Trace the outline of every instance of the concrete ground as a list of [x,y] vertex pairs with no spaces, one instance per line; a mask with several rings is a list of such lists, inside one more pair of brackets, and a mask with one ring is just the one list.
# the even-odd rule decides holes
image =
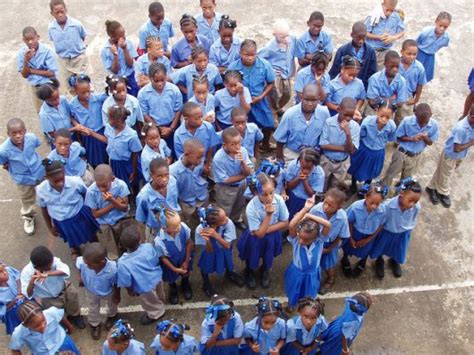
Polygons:
[[[375,302],[367,315],[365,326],[352,348],[355,354],[474,354],[474,302],[474,242],[472,180],[474,176],[472,155],[464,163],[454,177],[453,206],[450,210],[430,204],[425,193],[422,198],[422,212],[413,236],[403,278],[395,279],[389,272],[382,282],[375,278],[371,266],[359,280],[347,280],[339,273],[333,292],[322,298],[326,304],[326,319],[331,320],[343,310],[343,297],[367,289],[375,295]],[[443,3],[434,0],[418,1],[410,0],[401,4],[406,14],[407,38],[413,38],[425,26],[431,24],[439,11],[449,11],[454,17],[450,28],[451,46],[439,53],[435,79],[424,90],[422,101],[430,104],[441,127],[441,139],[426,151],[419,168],[419,179],[425,186],[436,166],[436,160],[450,129],[460,116],[467,91],[466,80],[472,65],[473,41],[473,3],[468,0],[455,0]],[[321,1],[308,6],[308,2],[299,0],[275,1],[218,1],[218,10],[229,14],[238,21],[237,35],[241,38],[255,38],[261,46],[271,37],[271,22],[280,16],[289,19],[294,34],[298,36],[304,31],[307,18],[312,10],[322,10],[326,17],[326,29],[331,32],[336,47],[348,41],[352,23],[365,17],[377,1],[360,0]],[[40,136],[39,124],[31,102],[29,88],[16,70],[16,55],[21,43],[21,29],[32,24],[47,42],[46,28],[50,20],[47,0],[25,2],[14,0],[0,3],[1,34],[0,71],[2,80],[0,100],[2,127],[0,134],[2,142],[6,138],[5,123],[10,118],[16,116],[25,120],[29,130]],[[148,0],[132,1],[117,0],[106,2],[69,0],[69,13],[83,22],[89,33],[89,53],[93,69],[92,74],[96,91],[102,91],[104,74],[99,57],[100,49],[106,39],[104,24],[105,19],[119,19],[125,27],[129,38],[136,43],[138,28],[146,20]],[[19,215],[20,204],[15,188],[7,174],[3,171],[0,182],[1,260],[20,269],[27,263],[30,250],[36,245],[48,244],[57,256],[70,264],[67,247],[61,240],[49,238],[41,216],[37,220],[37,234],[32,237],[25,237]],[[253,316],[252,297],[262,295],[283,297],[283,273],[291,258],[287,245],[283,255],[276,260],[272,288],[267,291],[260,289],[250,292],[244,288],[240,289],[225,282],[216,282],[216,289],[237,301],[237,309],[247,321]],[[199,336],[204,304],[208,301],[200,289],[200,280],[196,272],[192,277],[195,293],[193,301],[169,310],[167,317],[178,319],[191,325],[191,335]],[[136,303],[123,295],[122,310],[123,317],[131,320],[136,330],[137,339],[149,344],[155,334],[154,326],[142,327],[138,324],[139,313]],[[163,2],[168,16],[176,26],[182,12],[198,13],[198,1],[175,0]],[[83,354],[97,354],[102,341],[92,342],[86,329],[73,335]],[[8,338],[0,335],[0,353],[7,353]],[[49,150],[43,145],[40,152],[45,156]],[[243,265],[236,260],[237,270]]]

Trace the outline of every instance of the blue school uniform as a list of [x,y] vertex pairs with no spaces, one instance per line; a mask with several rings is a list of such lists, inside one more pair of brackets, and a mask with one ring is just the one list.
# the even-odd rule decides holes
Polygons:
[[285,144],[287,148],[295,152],[299,152],[300,150],[308,147],[317,149],[319,145],[319,139],[325,122],[330,116],[328,108],[326,106],[318,105],[308,121],[302,110],[302,104],[298,104],[286,110],[279,125],[278,126],[273,135],[274,139],[279,143]]
[[205,103],[199,102],[195,96],[192,96],[188,101],[188,102],[192,102],[198,104],[200,107],[204,115],[206,115],[210,112],[215,112],[215,100],[214,95],[209,93],[206,97],[206,99]]
[[[54,72],[54,76],[58,78],[59,72],[58,64],[55,56],[53,52],[50,48],[40,42],[38,46],[34,55],[30,60],[28,64],[31,69],[42,70],[48,70]],[[51,78],[35,74],[30,74],[27,78],[28,83],[32,86],[36,86],[47,83],[51,80],[49,79]],[[30,49],[25,45],[23,45],[20,50],[17,56],[17,71],[21,73],[24,65],[24,61],[25,53]]]
[[[107,95],[104,93],[101,94],[91,93],[88,103],[88,108],[84,107],[82,103],[81,103],[76,95],[69,103],[72,117],[81,124],[102,135],[104,132],[104,124],[102,118],[102,109],[104,101],[107,99]],[[108,157],[106,151],[106,143],[102,142],[91,136],[82,135],[81,138],[83,142],[86,152],[87,161],[94,167],[100,164],[108,163]]]
[[[243,85],[248,88],[252,97],[255,97],[261,95],[267,85],[272,84],[275,79],[275,74],[269,62],[264,59],[262,59],[257,56],[253,66],[248,67],[243,64],[241,59],[238,60],[229,65],[228,69],[240,71],[243,76]],[[264,99],[257,103],[251,105],[251,109],[249,113],[249,120],[258,124],[262,128],[274,128],[274,121],[272,113],[268,103],[267,96]]]
[[[364,200],[358,200],[351,204],[346,210],[349,224],[352,224],[352,239],[359,241],[368,237],[376,232],[378,228],[384,224],[386,220],[386,208],[384,204],[379,205],[377,209],[369,213]],[[373,240],[362,247],[356,248],[352,248],[348,239],[343,245],[344,254],[351,256],[351,255],[363,259],[367,257],[372,247],[374,240]]]
[[95,295],[103,297],[110,295],[114,289],[114,288],[117,283],[117,266],[116,262],[107,259],[103,269],[98,272],[94,270],[89,268],[85,263],[82,256],[77,258],[76,263],[76,267],[79,271],[84,286],[87,290]]
[[53,141],[54,139],[49,134],[50,132],[54,132],[61,128],[66,128],[68,129],[72,127],[71,117],[71,113],[69,103],[66,97],[61,95],[60,98],[60,102],[58,107],[54,107],[50,105],[46,102],[43,102],[39,113],[40,125],[43,132],[48,138],[49,140]]
[[[102,192],[95,182],[88,188],[85,199],[85,205],[92,209],[101,209],[108,206],[112,203],[105,200]],[[124,218],[128,213],[113,207],[108,213],[96,218],[98,223],[101,225],[115,225],[120,220]],[[115,198],[126,198],[130,195],[130,191],[126,183],[118,178],[115,177],[108,192]]]
[[429,138],[434,142],[438,140],[439,136],[439,124],[434,118],[430,118],[428,122],[424,127],[420,127],[418,123],[415,114],[404,118],[397,129],[396,134],[397,140],[399,144],[399,149],[403,149],[406,151],[414,153],[421,153],[426,147],[426,143],[422,140],[414,142],[403,142],[398,139],[405,136],[411,137],[415,136],[420,133],[427,133]]
[[150,164],[153,159],[160,157],[166,159],[172,156],[172,153],[165,140],[160,138],[159,147],[159,152],[153,150],[147,143],[144,147],[141,153],[141,167],[144,178],[147,183],[151,180],[150,173]]
[[202,74],[197,71],[195,64],[191,64],[179,69],[169,75],[174,84],[179,85],[185,86],[187,91],[186,97],[190,97],[194,96],[193,87],[193,81],[195,76],[206,75],[209,83],[209,91],[214,94],[217,85],[222,85],[223,83],[221,75],[217,67],[213,64],[209,63],[206,68]]
[[313,39],[309,31],[307,31],[302,35],[298,39],[296,43],[296,55],[299,59],[303,59],[308,54],[312,55],[317,52],[323,52],[328,54],[332,54],[333,50],[333,46],[331,36],[325,31],[321,30],[316,39]]
[[32,355],[36,355],[55,354],[59,352],[70,352],[79,355],[80,353],[72,339],[66,333],[60,323],[64,315],[64,310],[54,307],[50,307],[42,312],[46,321],[46,328],[43,333],[40,333],[30,329],[21,324],[15,329],[12,335],[9,348],[16,351],[20,352],[25,345],[31,351]]
[[240,59],[240,47],[241,43],[239,39],[234,36],[232,42],[228,50],[224,47],[220,39],[216,40],[211,46],[209,54],[209,62],[217,66],[218,67],[222,67],[226,68],[233,62]]
[[130,288],[139,295],[153,291],[158,283],[162,281],[162,270],[159,264],[159,256],[154,246],[149,243],[144,243],[139,245],[135,251],[131,252],[126,252],[118,259],[117,266],[117,287],[124,288]]
[[0,286],[0,323],[5,323],[6,334],[10,336],[14,330],[21,322],[17,314],[18,309],[18,305],[14,304],[10,309],[7,309],[7,305],[16,298],[18,294],[21,294],[18,289],[18,285],[17,283],[20,279],[20,272],[13,267],[7,266],[6,269],[9,277],[6,286]]
[[[145,344],[134,339],[130,339],[128,347],[119,355],[144,355],[146,354],[145,349]],[[102,346],[102,355],[118,355],[118,351],[111,351],[108,345],[108,340],[105,340]]]
[[[190,228],[185,223],[181,222],[181,228],[179,234],[173,237],[168,234],[162,229],[159,232],[157,236],[154,240],[155,247],[160,258],[160,263],[163,273],[162,277],[164,282],[174,283],[181,275],[171,270],[161,261],[161,257],[167,257],[174,266],[179,267],[185,261],[186,257],[187,242],[190,240]],[[192,270],[192,255],[189,261],[189,267],[188,271]]]
[[207,38],[211,44],[217,41],[220,37],[219,32],[218,34],[219,28],[219,24],[221,20],[222,14],[218,12],[214,12],[214,17],[210,25],[207,20],[202,13],[195,16],[197,22],[198,28],[198,34],[202,36]]
[[183,334],[183,341],[179,345],[178,349],[175,351],[169,351],[165,350],[161,347],[160,340],[160,334],[157,334],[154,339],[150,346],[154,350],[156,355],[191,355],[198,352],[198,344],[195,339],[195,338],[187,334]]
[[196,228],[195,235],[195,242],[196,246],[202,246],[202,249],[198,265],[202,273],[208,274],[215,273],[222,276],[226,270],[232,272],[234,268],[232,256],[232,249],[233,251],[232,243],[236,238],[236,233],[235,226],[232,220],[228,218],[226,224],[218,227],[216,231],[225,241],[231,244],[230,248],[226,249],[213,238],[210,238],[210,242],[212,246],[212,252],[207,251],[205,247],[207,242],[201,237],[202,226],[200,225]]
[[[345,239],[350,237],[350,233],[347,216],[346,212],[342,209],[340,209],[329,219],[323,209],[323,201],[312,207],[309,213],[323,218],[327,220],[331,223],[331,227],[327,235],[323,235],[324,241],[324,248],[328,247],[337,239],[335,238]],[[326,271],[336,266],[338,257],[339,246],[335,246],[329,253],[323,253],[321,259],[321,268]]]
[[35,281],[32,295],[29,297],[27,290],[29,283],[35,272],[35,268],[31,262],[30,262],[22,269],[20,277],[22,290],[22,294],[30,299],[35,298],[57,298],[63,291],[65,287],[65,279],[70,277],[70,268],[58,258],[54,256],[50,271],[61,271],[64,275],[54,276],[50,276],[45,279],[40,281],[38,280]]
[[[339,74],[337,77],[330,81],[329,86],[329,91],[326,100],[331,103],[337,105],[341,103],[342,99],[346,97],[350,97],[358,101],[362,101],[366,99],[366,94],[363,82],[358,77],[348,83],[347,84],[343,82]],[[331,114],[336,114],[336,111],[332,111]]]
[[176,130],[174,133],[174,151],[177,157],[180,157],[184,152],[184,145],[187,140],[192,139],[197,139],[204,145],[206,154],[212,147],[218,144],[220,140],[216,133],[214,128],[210,122],[203,121],[201,126],[192,134],[186,127],[185,120]]
[[457,160],[464,159],[468,154],[469,149],[466,149],[459,152],[454,152],[454,144],[464,144],[468,143],[474,139],[474,131],[473,127],[469,124],[467,116],[461,120],[456,123],[453,128],[450,134],[445,143],[444,150],[445,155],[450,159]]
[[417,86],[424,86],[427,82],[426,76],[425,69],[421,63],[416,59],[406,70],[402,62],[400,63],[399,68],[399,72],[405,79],[406,83],[406,87],[408,96],[414,96],[415,92],[416,92]]
[[[302,93],[305,86],[309,84],[313,84],[318,85],[314,74],[311,69],[311,66],[307,66],[297,72],[295,79],[294,85],[295,97],[295,102],[298,103],[300,101],[297,95],[298,93]],[[321,78],[319,83],[326,94],[329,92],[330,77],[328,73],[324,73]]]
[[396,123],[391,118],[388,122],[381,130],[378,129],[377,124],[377,116],[367,116],[362,122],[360,129],[360,144],[358,150],[351,155],[351,164],[348,170],[348,173],[355,177],[359,181],[365,181],[373,179],[380,175],[383,168],[385,157],[385,145],[389,142],[394,142],[396,138]]
[[411,236],[411,232],[416,226],[416,219],[421,209],[421,205],[418,201],[413,208],[403,211],[401,211],[399,203],[399,196],[396,196],[384,202],[386,210],[386,219],[383,230],[378,235],[375,239],[369,256],[373,259],[385,255],[393,259],[398,263],[401,264],[405,263],[407,253]]
[[178,213],[181,209],[178,203],[178,192],[176,179],[172,176],[170,176],[167,188],[167,192],[166,197],[162,195],[151,186],[151,183],[147,183],[140,191],[136,199],[137,208],[135,217],[137,221],[145,224],[152,229],[160,229],[160,224],[152,210],[158,207],[164,207],[169,208]]
[[416,40],[418,48],[417,60],[420,61],[426,71],[427,82],[431,81],[434,77],[435,59],[435,55],[441,48],[449,46],[450,39],[449,35],[446,31],[438,37],[435,32],[435,26],[426,26],[418,36]]
[[254,123],[250,123],[252,122],[246,124],[245,134],[242,138],[241,142],[242,146],[246,149],[250,157],[253,158],[255,157],[255,144],[263,140],[263,134],[259,127]]
[[[178,63],[186,61],[190,58],[193,48],[186,39],[187,38],[183,37],[173,45],[171,53],[171,64],[174,68]],[[197,34],[196,37],[196,46],[200,46],[204,48],[207,53],[209,53],[211,42],[205,37],[201,35]]]
[[33,186],[38,184],[44,178],[45,172],[44,168],[41,162],[42,158],[36,150],[41,144],[40,140],[32,133],[25,133],[23,150],[21,150],[12,142],[11,138],[7,138],[0,146],[0,164],[3,165],[8,163],[8,171],[14,182],[19,185],[26,185]]
[[[206,317],[203,321],[201,326],[200,350],[202,355],[235,355],[239,354],[239,345],[227,346],[214,346],[210,348],[206,348],[206,344],[213,334],[216,324],[214,319]],[[217,341],[240,338],[242,337],[244,330],[244,324],[239,313],[234,311],[231,317],[221,330],[217,337]]]
[[[119,61],[119,65],[118,72],[114,73],[120,76],[124,76],[128,78],[133,78],[133,83],[135,80],[134,75],[134,70],[133,65],[129,66],[126,62],[124,52],[122,48],[117,45]],[[112,44],[107,40],[101,51],[101,59],[104,67],[107,72],[112,73],[112,65],[114,57],[111,50]],[[135,58],[139,56],[131,40],[126,39],[127,48],[131,58]],[[130,87],[130,79],[128,84]]]
[[89,207],[84,206],[84,198],[87,189],[81,178],[76,176],[65,176],[64,188],[60,192],[54,189],[47,180],[36,187],[37,198],[37,202],[40,207],[47,209],[49,215],[53,221],[54,226],[62,238],[68,243],[71,248],[76,248],[94,238],[99,228],[98,224],[92,215]]
[[[134,127],[138,122],[144,123],[144,112],[140,103],[137,98],[129,94],[127,94],[125,101],[124,106],[130,113],[126,120],[126,124],[130,127]],[[103,104],[102,109],[102,122],[104,126],[107,126],[109,120],[108,115],[109,107],[113,106],[118,104],[112,94],[111,96],[107,97]]]
[[289,306],[293,307],[296,306],[299,300],[307,296],[316,297],[320,287],[320,264],[324,243],[323,239],[318,238],[309,245],[305,246],[300,244],[299,237],[293,237],[289,236],[287,239],[292,246],[292,261],[285,272],[284,284]]
[[183,164],[182,157],[169,167],[170,175],[176,178],[178,194],[178,200],[194,207],[199,202],[208,201],[208,181],[202,176],[203,170],[203,163],[198,166],[191,169],[187,167]]
[[152,63],[160,63],[164,65],[168,74],[171,73],[171,63],[169,59],[165,56],[160,57],[153,61],[148,57],[150,56],[146,53],[137,58],[134,65],[135,76],[135,80],[138,82],[139,75],[144,75],[148,77],[149,75],[149,69]]
[[[371,16],[368,16],[364,22],[367,27],[367,32],[376,35],[381,35],[386,33],[392,36],[400,33],[404,31],[405,27],[404,22],[397,11],[395,11],[387,18],[384,16],[380,17],[378,23],[374,25]],[[376,50],[380,50],[389,49],[393,47],[393,43],[386,44],[380,40],[376,40],[367,38],[366,43]]]
[[70,59],[75,58],[84,53],[85,53],[86,47],[84,41],[87,34],[85,29],[81,22],[67,15],[66,23],[63,25],[58,24],[57,19],[50,22],[48,26],[48,36],[50,41],[53,42],[57,55],[62,58]]
[[[243,339],[251,339],[255,342],[258,342],[260,346],[260,350],[259,354],[269,354],[270,350],[275,347],[279,340],[285,340],[287,335],[286,324],[284,320],[280,318],[277,318],[277,321],[271,329],[267,331],[262,329],[258,323],[258,317],[256,317],[250,321],[245,323],[245,326],[243,334]],[[255,354],[246,344],[241,347],[241,354]]]
[[405,78],[398,72],[389,84],[386,76],[385,69],[383,69],[374,74],[369,80],[369,83],[367,91],[367,99],[375,99],[379,98],[390,99],[391,104],[397,104],[406,102],[408,97],[407,87]]
[[49,160],[57,160],[64,161],[65,174],[68,176],[76,176],[81,177],[84,175],[87,168],[87,164],[85,160],[86,150],[77,142],[72,142],[69,151],[69,157],[64,157],[58,153],[56,149],[53,149],[48,155]]
[[168,51],[168,46],[170,38],[174,37],[175,33],[173,28],[172,23],[168,18],[164,18],[163,22],[161,23],[160,27],[155,26],[150,19],[140,27],[138,35],[139,39],[139,43],[138,47],[142,50],[146,50],[146,41],[147,37],[152,36],[158,36],[161,40],[165,51]]
[[[323,129],[320,140],[320,146],[327,145],[334,145],[343,146],[346,142],[347,137],[343,130],[340,127],[338,120],[339,115],[335,115],[327,119],[324,124]],[[360,127],[353,119],[349,123],[349,128],[350,130],[352,143],[357,150],[359,147],[360,131]],[[322,153],[331,160],[340,162],[345,160],[349,157],[349,153],[332,151],[322,149]]]
[[[212,163],[212,169],[214,176],[214,182],[223,184],[230,176],[240,175],[241,171],[241,161],[237,160],[229,155],[224,149],[225,148],[220,148],[214,156]],[[255,167],[249,157],[247,150],[242,146],[241,151],[245,164],[252,168]],[[243,180],[230,185],[233,186],[239,186],[242,184]]]
[[[308,332],[306,328],[303,324],[300,317],[295,317],[287,321],[287,335],[286,344],[282,350],[282,354],[295,355],[300,354],[300,351],[295,348],[292,343],[297,342],[305,347],[312,346],[315,340],[320,337],[323,332],[327,329],[328,325],[324,316],[320,315],[315,323]],[[316,355],[316,349],[308,353],[310,355]]]
[[[228,88],[224,88],[217,91],[214,96],[215,100],[215,106],[216,118],[220,125],[222,130],[232,125],[231,118],[231,113],[232,109],[236,107],[240,107],[240,96],[239,94],[232,96],[227,89]],[[246,103],[251,104],[252,100],[249,89],[244,86],[243,91],[244,98]]]
[[[255,271],[258,268],[260,259],[263,259],[263,265],[265,269],[271,269],[274,258],[282,253],[282,242],[281,231],[277,231],[268,233],[262,238],[258,238],[250,233],[253,231],[257,231],[260,227],[266,215],[264,204],[260,200],[258,196],[254,196],[248,204],[246,208],[246,214],[249,228],[243,232],[239,239],[237,246],[240,259],[246,261],[247,267]],[[274,195],[272,203],[276,209],[271,217],[270,226],[279,222],[288,221],[289,217],[288,210],[282,197],[278,195]]]
[[287,48],[281,48],[276,41],[275,38],[271,39],[267,46],[261,49],[258,53],[259,57],[265,59],[270,63],[274,70],[276,74],[281,76],[282,79],[290,79],[294,75],[295,69],[295,62],[297,42],[295,37],[290,36],[289,41]]

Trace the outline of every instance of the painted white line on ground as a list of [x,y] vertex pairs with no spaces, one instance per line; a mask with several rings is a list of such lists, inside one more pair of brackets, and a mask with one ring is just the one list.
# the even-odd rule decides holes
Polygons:
[[0,203],[6,203],[13,202],[14,199],[0,199]]
[[[408,293],[428,292],[450,290],[474,287],[474,280],[466,280],[468,281],[429,285],[423,285],[391,288],[387,289],[382,289],[360,290],[369,292],[372,296],[394,295]],[[209,303],[207,302],[196,302],[180,305],[166,305],[166,310],[186,310],[203,309],[207,307]],[[331,292],[322,297],[323,300],[330,299],[339,299],[348,297],[353,295],[358,291],[351,291],[349,292]],[[129,313],[141,312],[143,310],[140,305],[130,305],[132,306],[120,307],[118,312],[124,314]],[[256,299],[250,298],[232,300],[235,306],[252,306],[256,304]],[[287,302],[287,296],[281,296],[272,298],[277,299],[281,302]],[[80,314],[87,315],[88,309],[83,307]],[[101,307],[101,313],[105,313],[106,309]]]

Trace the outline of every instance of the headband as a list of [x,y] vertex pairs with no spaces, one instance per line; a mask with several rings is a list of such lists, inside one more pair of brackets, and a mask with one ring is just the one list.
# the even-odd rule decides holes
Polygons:
[[113,331],[111,335],[112,338],[117,338],[121,336],[123,336],[129,339],[133,338],[134,336],[134,330],[129,323],[125,323],[122,319],[118,319],[120,320],[117,320],[113,327]]
[[356,299],[352,298],[346,298],[346,302],[348,303],[352,310],[353,310],[359,315],[361,315],[365,314],[368,310],[368,308],[358,302]]
[[212,305],[212,304],[206,307],[206,309],[205,314],[206,312],[206,319],[212,319],[217,320],[217,319],[219,312],[224,311],[228,311],[232,309],[231,305],[227,304],[220,304]]
[[417,181],[415,178],[411,177],[404,178],[406,179],[401,180],[397,188],[396,189],[397,193],[399,193],[402,191],[406,191],[406,190],[411,188]]

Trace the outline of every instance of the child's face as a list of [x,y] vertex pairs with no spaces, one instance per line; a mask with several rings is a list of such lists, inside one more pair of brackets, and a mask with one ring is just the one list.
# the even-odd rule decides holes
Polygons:
[[323,210],[326,215],[331,216],[335,214],[341,207],[341,205],[339,201],[338,201],[333,197],[329,195],[325,197],[323,204]]
[[365,42],[366,36],[366,31],[356,31],[358,32],[353,32],[351,33],[352,41],[352,45],[357,49],[362,47]]
[[196,40],[197,32],[197,27],[193,24],[188,24],[186,25],[181,27],[181,30],[185,38],[188,42],[193,42]]
[[240,81],[236,78],[230,78],[226,80],[225,85],[226,88],[232,97],[237,95],[239,86],[242,85]]
[[311,70],[313,73],[314,74],[319,77],[323,75],[325,73],[326,69],[326,65],[323,63],[320,63],[316,64],[312,64],[311,66]]
[[273,201],[275,189],[273,184],[271,183],[266,183],[266,184],[262,186],[262,192],[263,193],[259,194],[259,200],[260,200],[262,204],[267,205],[271,204]]
[[34,265],[33,265],[35,269],[39,271],[45,273],[43,272],[47,272],[51,270],[52,269],[53,261],[52,259],[50,263],[49,263],[45,266],[41,267]]
[[248,46],[240,50],[241,59],[244,66],[251,66],[255,64],[256,58],[256,48],[252,46]]
[[304,245],[308,245],[312,243],[314,241],[317,236],[317,231],[300,231],[298,234],[298,236],[300,240],[300,244]]
[[15,125],[8,128],[7,133],[14,145],[18,146],[19,145],[23,144],[26,132],[26,128],[22,125]]
[[225,314],[218,318],[218,320],[216,320],[216,324],[218,324],[222,326],[222,327],[226,325],[229,321],[231,317],[230,313],[226,312]]
[[354,116],[355,112],[355,108],[348,108],[343,106],[339,106],[341,107],[338,109],[339,114],[339,118],[341,121],[345,121],[350,122]]
[[30,49],[38,49],[40,36],[38,34],[28,33],[24,36],[23,37],[23,41],[27,46]]
[[31,330],[40,333],[44,333],[46,329],[47,325],[46,318],[45,318],[43,313],[42,312],[33,316],[28,322],[25,326]]
[[200,6],[203,12],[203,16],[206,18],[211,18],[215,16],[215,11],[216,5],[214,1],[212,0],[201,0],[200,2]]
[[149,130],[146,136],[146,144],[152,148],[153,149],[158,149],[161,137],[158,129],[153,128]]
[[127,88],[125,83],[124,82],[121,82],[117,83],[114,91],[113,92],[113,96],[116,101],[123,102],[126,100],[127,92]]
[[125,127],[125,121],[117,117],[111,116],[109,114],[109,124],[112,128],[117,129],[121,129]]
[[155,26],[159,28],[163,22],[165,17],[165,15],[164,11],[160,11],[162,12],[149,13],[149,18],[153,24]]
[[391,16],[395,9],[396,8],[397,2],[393,0],[384,0],[382,6],[384,13],[385,17],[387,17],[387,18]]
[[234,29],[228,28],[223,28],[219,31],[221,42],[224,46],[229,46],[231,45],[233,41],[233,37]]
[[168,339],[164,333],[161,333],[160,336],[160,344],[163,350],[166,351],[177,351],[175,350],[179,347],[179,343],[177,342],[173,342],[172,340]]
[[442,35],[447,30],[450,25],[450,21],[447,19],[442,19],[435,22],[435,33],[438,35]]
[[310,114],[314,113],[315,110],[318,105],[319,101],[319,97],[318,92],[317,90],[313,91],[303,91],[303,97],[301,103],[301,105],[303,113]]
[[79,100],[82,101],[89,101],[91,92],[90,85],[89,83],[85,82],[79,82],[74,88],[75,92],[78,97]]
[[275,39],[277,43],[285,45],[288,45],[290,37],[288,32],[284,31],[275,31],[274,34]]
[[195,167],[200,165],[202,161],[204,156],[205,150],[204,148],[199,148],[201,149],[196,149],[192,151],[185,151],[184,154],[184,160],[186,164],[192,166],[190,167]]
[[209,62],[207,54],[203,53],[201,53],[194,59],[193,60],[193,64],[194,62],[197,71],[199,72],[203,72],[207,67]]
[[151,79],[152,85],[153,87],[156,91],[161,93],[165,87],[167,78],[165,73],[161,71],[159,71],[155,73]]
[[83,260],[86,265],[91,269],[97,273],[99,272],[105,267],[106,263],[106,259],[104,259],[98,262],[95,262],[91,260],[84,258]]
[[129,341],[119,342],[115,339],[109,336],[107,340],[108,346],[111,351],[114,351],[118,353],[122,353],[127,349],[129,345]]
[[72,142],[70,138],[67,138],[58,136],[55,140],[56,149],[58,153],[62,156],[67,157],[69,154],[70,149]]
[[365,200],[365,205],[369,213],[375,211],[380,205],[383,201],[383,197],[380,193],[374,192],[370,192],[367,196]]
[[63,168],[63,171],[60,171],[50,176],[47,176],[47,179],[50,184],[54,189],[61,192],[64,186],[65,178],[65,173]]
[[187,127],[192,129],[196,129],[200,127],[203,123],[203,113],[200,107],[197,107],[191,111],[188,116],[189,117],[184,117],[186,124]]
[[307,161],[303,159],[302,158],[299,162],[300,164],[300,170],[302,174],[308,175],[310,174],[314,167],[314,166],[313,162]]
[[384,107],[379,108],[377,112],[377,123],[383,128],[388,123],[392,116],[392,110],[389,108],[384,106]]
[[268,331],[272,329],[276,322],[278,318],[277,316],[278,315],[270,314],[262,317],[261,322],[261,328],[266,331]]
[[240,134],[239,136],[233,137],[228,137],[226,141],[225,140],[223,146],[227,152],[231,155],[234,155],[240,152],[241,148],[241,139]]
[[402,57],[405,63],[410,64],[414,62],[417,56],[418,50],[419,49],[415,46],[410,46],[406,48],[401,50]]
[[417,122],[420,127],[423,127],[427,125],[430,119],[432,114],[431,111],[425,112],[420,112],[416,110],[415,111],[415,115],[417,119]]
[[181,229],[181,220],[178,214],[175,215],[167,219],[166,223],[165,232],[169,235],[173,237],[175,237],[180,233]]
[[51,15],[55,18],[59,25],[60,24],[65,24],[67,20],[67,11],[66,7],[60,4],[55,6],[54,6],[52,10],[51,11]]
[[347,84],[355,80],[357,77],[359,73],[359,69],[355,67],[351,67],[347,68],[342,67],[341,72],[341,78],[343,81],[343,82]]
[[97,186],[102,193],[110,191],[113,180],[114,182],[115,177],[112,175],[110,176],[99,176],[95,178]]
[[409,190],[405,190],[400,193],[399,200],[400,207],[404,210],[407,210],[413,208],[420,199],[421,197],[421,193],[419,193]]
[[120,26],[122,27],[117,28],[113,34],[110,38],[111,38],[112,42],[117,43],[121,38],[125,40],[126,38],[125,31],[124,27]]
[[155,41],[149,45],[148,50],[149,55],[153,58],[159,58],[163,57],[164,53],[163,45],[161,42]]
[[195,83],[193,87],[193,91],[195,96],[198,101],[203,103],[206,102],[206,99],[209,92],[208,84],[206,83]]
[[391,78],[395,77],[396,75],[399,71],[400,59],[396,58],[392,58],[385,62],[384,64],[386,72],[386,75]]
[[48,104],[53,107],[58,107],[60,103],[60,95],[58,90],[54,90],[49,99],[46,100],[47,104]]
[[244,135],[246,128],[247,120],[247,116],[242,115],[238,115],[233,117],[232,118],[232,123],[233,125],[241,135],[242,136]]
[[158,187],[159,188],[163,188],[167,186],[169,181],[169,169],[166,167],[161,167],[151,172],[151,177],[153,181]]
[[312,37],[317,37],[321,31],[323,26],[324,26],[324,21],[320,20],[307,21],[308,29]]
[[306,306],[299,312],[300,314],[301,320],[306,330],[310,330],[316,323],[319,316],[319,311],[315,308],[310,306]]
[[0,283],[2,284],[6,283],[9,279],[9,275],[7,270],[6,265],[2,264],[0,264]]

